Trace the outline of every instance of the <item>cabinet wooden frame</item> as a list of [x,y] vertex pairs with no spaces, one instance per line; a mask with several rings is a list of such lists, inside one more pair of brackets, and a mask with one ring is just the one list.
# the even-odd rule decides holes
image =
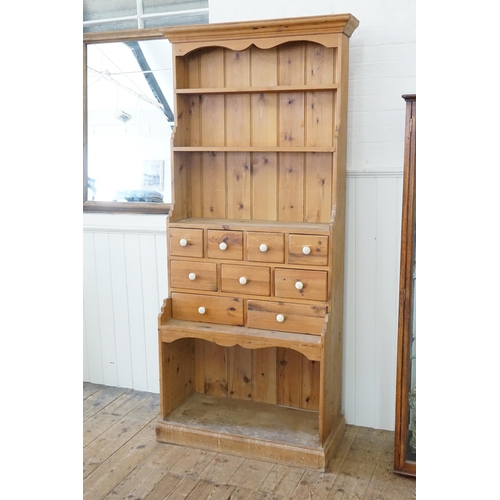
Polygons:
[[[156,426],[157,440],[298,466],[325,469],[345,430],[345,421],[341,411],[341,397],[345,223],[345,179],[349,37],[359,23],[351,14],[160,29],[173,46],[175,94],[175,125],[172,140],[173,207],[167,220],[168,258],[169,262],[216,263],[216,291],[191,288],[185,277],[169,283],[172,297],[165,299],[159,319],[160,385],[161,417]],[[254,271],[258,283],[245,293],[245,278],[239,293],[237,272],[250,280]],[[309,283],[320,285],[321,294],[308,288]],[[190,230],[197,240],[188,241]],[[220,304],[220,310],[213,312],[214,304]]]
[[401,242],[399,314],[398,328],[397,369],[396,405],[395,436],[394,471],[400,474],[411,476],[416,476],[416,461],[408,458],[410,415],[410,382],[412,347],[412,326],[414,319],[414,275],[416,224],[416,95],[411,94],[401,96],[405,99],[406,107],[405,140],[404,173]]

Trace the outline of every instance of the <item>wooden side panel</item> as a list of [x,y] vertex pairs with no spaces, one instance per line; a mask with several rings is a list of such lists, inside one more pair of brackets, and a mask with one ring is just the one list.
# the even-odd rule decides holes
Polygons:
[[277,166],[277,153],[254,153],[252,156],[252,176],[251,180],[252,184],[251,192],[252,210],[252,218],[255,220],[268,220],[273,221],[277,220],[278,173]]
[[224,153],[206,152],[202,154],[203,177],[202,181],[203,189],[203,207],[202,212],[204,218],[224,218],[226,214],[225,210],[226,206],[226,198],[225,189],[226,185],[225,174],[225,160]]
[[228,379],[227,370],[228,348],[219,346],[209,342],[205,342],[203,351],[204,361],[204,393],[216,396],[228,396]]
[[226,175],[227,189],[227,217],[233,219],[251,219],[251,162],[250,153],[226,153],[227,171]]
[[303,221],[304,196],[304,155],[295,153],[279,153],[279,221]]
[[[176,111],[176,125],[173,143],[174,146],[182,146],[190,144],[191,136],[196,140],[196,129],[191,133],[191,127],[192,123],[191,119],[190,100],[194,97],[190,96],[184,96],[177,99],[175,113]],[[199,126],[198,131],[199,133]]]
[[[194,365],[195,354],[194,343],[192,339],[181,339],[171,343],[161,343],[162,387],[162,410],[163,418],[170,413],[194,392],[195,378],[195,363]],[[164,389],[168,386],[168,390]]]
[[252,400],[253,396],[252,389],[253,385],[252,366],[252,351],[239,346],[228,348],[228,396],[234,398]]
[[253,355],[252,362],[253,373],[252,382],[253,386],[252,391],[254,401],[276,404],[277,390],[277,367],[276,363],[277,359],[277,349],[274,347],[270,348],[258,349],[252,351]]
[[299,408],[303,407],[302,396],[302,355],[296,351],[286,348],[277,348],[277,357],[278,361],[277,366],[277,405],[287,406]]
[[330,222],[332,214],[332,178],[333,174],[332,155],[329,153],[307,153],[305,156],[305,184],[304,217],[307,222]]
[[173,216],[174,220],[187,217],[189,213],[189,206],[190,180],[189,155],[176,152],[178,153],[174,153],[173,170],[173,177],[175,180],[173,187],[174,214]]
[[342,366],[344,278],[344,264],[346,173],[348,70],[349,49],[347,36],[341,35],[341,44],[336,58],[337,74],[343,75],[336,95],[335,116],[335,133],[334,142],[338,150],[334,157],[334,167],[337,181],[334,187],[334,201],[337,207],[332,239],[332,252],[335,257],[332,268],[332,306],[329,323],[325,337],[325,345],[323,362],[325,363],[321,381],[320,400],[320,439],[323,444],[334,428],[342,410]]
[[[177,96],[177,126],[174,145],[181,146],[196,146],[201,145],[201,122],[200,111],[201,95],[187,95],[185,96]],[[198,88],[200,85],[200,57],[195,53],[184,58],[177,58],[176,88]],[[188,126],[188,130],[184,129]]]
[[[251,94],[251,146],[277,146],[278,121],[278,96],[275,94]],[[251,57],[251,86],[274,86],[278,85],[277,64],[278,53],[276,47],[265,51],[252,46]]]
[[188,79],[189,75],[188,70],[188,58],[182,57],[175,57],[175,72],[174,76],[175,80],[175,87],[180,89],[188,87]]
[[197,94],[184,96],[179,101],[184,101],[187,103],[183,106],[183,110],[187,115],[186,120],[189,120],[189,135],[188,139],[190,142],[180,143],[176,140],[176,144],[188,146],[198,146],[202,145],[201,110],[202,96]]

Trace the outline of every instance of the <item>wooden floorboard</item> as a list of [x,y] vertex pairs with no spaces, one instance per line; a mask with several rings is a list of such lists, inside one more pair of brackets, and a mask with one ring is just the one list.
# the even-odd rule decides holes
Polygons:
[[83,500],[163,500],[167,499],[212,500],[352,500],[408,500],[416,498],[415,479],[393,474],[394,432],[347,425],[344,437],[325,472],[250,459],[157,442],[154,428],[159,417],[159,398],[157,394],[84,383],[83,390]]

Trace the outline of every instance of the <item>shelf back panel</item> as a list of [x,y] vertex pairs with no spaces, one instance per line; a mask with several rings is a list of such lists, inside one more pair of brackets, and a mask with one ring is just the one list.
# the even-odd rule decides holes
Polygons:
[[259,153],[237,152],[196,152],[174,152],[174,175],[176,180],[174,185],[175,215],[173,219],[196,218],[296,222],[327,223],[331,221],[332,207],[335,202],[334,195],[335,172],[334,168],[334,153],[289,153],[263,152]]

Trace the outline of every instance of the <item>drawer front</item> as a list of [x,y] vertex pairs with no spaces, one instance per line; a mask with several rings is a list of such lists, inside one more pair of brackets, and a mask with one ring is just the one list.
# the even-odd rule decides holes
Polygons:
[[169,228],[169,249],[170,255],[190,257],[203,257],[203,229]]
[[185,261],[171,261],[170,279],[172,288],[185,288],[197,290],[217,291],[217,271],[216,264],[212,263]]
[[238,265],[222,264],[221,268],[222,284],[222,292],[234,293],[242,295],[248,294],[253,295],[270,296],[270,282],[271,275],[269,267],[246,266]]
[[323,301],[327,301],[327,271],[310,271],[298,269],[275,269],[275,296],[279,297],[297,299],[305,299]]
[[243,299],[221,297],[216,297],[208,295],[200,295],[177,293],[172,293],[172,317],[175,319],[232,325],[237,326],[243,326]]
[[328,245],[329,237],[325,235],[317,235],[289,234],[289,254],[288,261],[290,264],[328,266]]
[[276,263],[284,263],[284,235],[279,233],[253,232],[248,232],[247,234],[246,257],[248,261]]
[[218,259],[222,260],[226,259],[231,260],[243,260],[243,235],[242,231],[234,231],[208,230],[208,258]]
[[271,330],[320,335],[323,329],[327,310],[327,306],[292,304],[276,302],[252,300],[248,300],[247,305],[247,321],[248,327]]

